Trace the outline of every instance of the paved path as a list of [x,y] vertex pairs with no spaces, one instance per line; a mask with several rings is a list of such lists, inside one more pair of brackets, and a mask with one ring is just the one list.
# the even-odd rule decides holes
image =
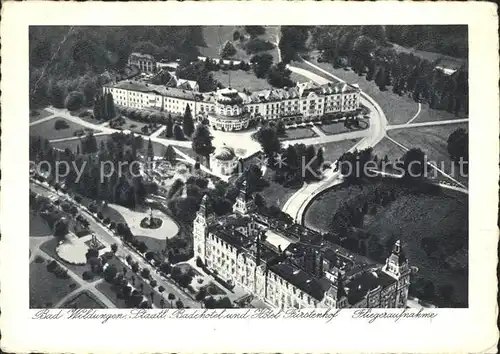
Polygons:
[[[435,165],[430,162],[428,162],[428,165],[432,167],[438,171],[446,177],[461,187],[467,189],[467,188],[465,185],[458,181],[454,178],[446,173]],[[403,149],[403,150],[408,151],[409,149],[395,140],[388,136],[387,135],[387,139],[388,139]]]
[[[73,137],[69,137],[54,139],[48,141],[51,143],[56,143],[60,142],[77,140],[81,140],[84,136],[71,136]],[[93,133],[94,137],[95,136],[109,135],[111,133],[107,132],[96,132],[98,133]]]
[[166,130],[167,126],[166,125],[162,125],[162,127],[161,127],[154,132],[154,133],[149,136],[152,138],[157,138],[162,132]]
[[[387,124],[387,120],[384,113],[378,104],[368,95],[361,90],[361,103],[370,109],[370,128],[366,130],[345,133],[318,138],[295,140],[296,143],[313,144],[357,138],[363,137],[364,138],[348,151],[361,150],[374,146],[384,138]],[[283,211],[289,214],[297,222],[302,223],[302,218],[306,207],[313,198],[316,195],[323,190],[337,184],[342,183],[343,179],[339,171],[335,172],[331,169],[325,171],[323,180],[306,184],[289,198],[283,207]],[[291,71],[306,77],[319,84],[326,84],[330,81],[310,71],[288,65],[288,67]],[[309,62],[304,60],[303,62],[320,71],[340,82],[345,82],[344,80]],[[331,166],[335,166],[334,162]]]
[[404,124],[394,125],[388,125],[386,129],[388,130],[403,129],[421,127],[433,126],[446,125],[464,123],[466,123],[470,120],[467,118],[464,118],[460,119],[455,119],[449,120],[435,121],[416,123],[409,124],[409,122]]
[[311,128],[311,130],[312,130],[321,137],[323,137],[323,138],[327,136],[320,128],[319,130],[319,127],[315,125],[314,124]]
[[31,121],[29,125],[31,126],[42,123],[46,121],[52,120],[53,119],[59,115],[52,113],[54,114],[52,114],[48,116],[32,122]]
[[405,124],[410,124],[411,122],[417,118],[421,111],[421,104],[419,101],[418,105],[418,109],[417,113]]
[[[175,284],[160,275],[157,269],[152,266],[143,258],[125,244],[123,243],[121,239],[95,220],[93,216],[84,208],[73,200],[72,201],[79,209],[82,215],[88,220],[90,228],[96,236],[106,247],[110,247],[111,244],[116,243],[118,247],[117,256],[121,256],[119,258],[124,260],[127,255],[131,256],[133,260],[138,262],[140,268],[149,268],[152,278],[157,281],[158,286],[163,285],[166,290],[162,295],[166,301],[170,301],[166,297],[169,293],[173,293],[177,299],[181,299],[185,306],[189,306],[192,308],[199,308],[200,304],[192,299],[182,290]],[[38,183],[31,183],[30,187],[38,193],[42,194],[48,197],[52,195],[59,196],[55,191]],[[125,265],[128,265],[125,260]]]

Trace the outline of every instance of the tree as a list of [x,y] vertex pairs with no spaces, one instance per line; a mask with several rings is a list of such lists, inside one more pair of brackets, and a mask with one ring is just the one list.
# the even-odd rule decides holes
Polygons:
[[176,303],[176,307],[179,309],[183,308],[184,306],[182,301],[181,300],[177,300]]
[[80,109],[84,104],[84,97],[82,93],[78,91],[71,91],[67,96],[65,100],[65,107],[70,111],[74,111]]
[[66,220],[64,218],[58,219],[54,225],[54,236],[64,238],[62,237],[66,236],[69,230],[68,224]]
[[252,37],[265,34],[265,27],[263,26],[245,26],[244,28],[247,33]]
[[425,154],[422,150],[415,148],[411,148],[413,149],[408,150],[405,155],[403,161],[404,174],[405,178],[420,178],[425,176],[426,168],[426,158]]
[[109,264],[106,268],[104,272],[104,276],[107,281],[109,282],[113,281],[116,276],[118,272],[115,266],[111,264]]
[[282,120],[279,120],[277,123],[276,128],[276,132],[278,136],[282,136],[286,134],[286,131],[285,126]]
[[195,153],[204,157],[206,161],[208,169],[210,166],[210,154],[214,153],[215,148],[212,144],[213,137],[210,132],[207,126],[202,124],[198,124],[192,136],[192,147]]
[[275,65],[271,66],[267,74],[267,80],[269,84],[275,87],[281,88],[286,87],[290,87],[294,86],[294,82],[290,78],[291,70],[287,69],[285,64],[281,62]]
[[316,159],[318,166],[322,166],[324,162],[323,149],[321,146],[317,151],[316,155]]
[[271,54],[267,53],[263,53],[261,54],[257,54],[251,57],[250,62],[252,63],[254,72],[255,74],[258,78],[262,78],[266,77],[271,67],[273,62],[273,58]]
[[263,127],[256,133],[256,137],[261,146],[262,150],[266,156],[266,157],[271,158],[273,157],[275,153],[279,153],[281,150],[281,144],[277,136],[275,129],[268,127]]
[[115,107],[113,97],[113,95],[109,92],[104,95],[104,115],[106,119],[107,120],[111,119],[115,117]]
[[183,131],[181,127],[180,126],[176,124],[175,126],[174,124],[174,135],[175,139],[181,141],[185,140],[185,136]]
[[64,90],[56,83],[53,84],[49,86],[49,95],[50,103],[56,108],[64,108],[65,104],[64,94]]
[[111,245],[111,249],[113,253],[116,253],[118,249],[118,247],[116,243],[114,243]]
[[463,128],[459,128],[451,133],[447,141],[447,149],[450,157],[453,161],[457,162],[461,159],[464,161],[468,161],[468,133]]
[[169,114],[166,123],[166,133],[165,133],[167,138],[171,138],[173,135],[173,125],[174,127],[173,119],[171,115],[172,114]]
[[190,137],[192,135],[194,128],[194,124],[190,106],[191,105],[187,104],[186,107],[183,119],[183,128],[184,134]]
[[147,157],[149,161],[153,161],[154,159],[154,152],[152,142],[150,137],[148,140],[147,153]]
[[227,40],[226,42],[222,44],[219,50],[219,54],[222,59],[226,59],[236,54],[236,50],[234,46],[231,41]]
[[150,275],[150,270],[147,268],[143,268],[141,271],[141,276],[146,279],[149,279]]
[[233,34],[233,41],[236,41],[240,39],[241,35],[239,31],[234,31]]
[[173,164],[176,160],[176,153],[174,149],[171,145],[168,145],[165,151],[164,158],[167,161]]

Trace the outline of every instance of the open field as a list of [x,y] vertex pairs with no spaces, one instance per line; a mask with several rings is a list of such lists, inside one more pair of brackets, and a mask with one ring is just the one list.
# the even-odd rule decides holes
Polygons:
[[306,77],[296,73],[292,72],[290,75],[290,79],[296,83],[300,83],[309,82],[310,80]]
[[258,192],[259,194],[263,196],[266,201],[267,206],[271,206],[274,205],[280,207],[280,210],[284,206],[287,201],[294,193],[298,191],[300,187],[298,188],[294,188],[286,187],[281,184],[275,182],[270,179],[272,178],[266,178],[270,185],[266,187],[263,190]]
[[[468,230],[468,210],[467,195],[442,189],[440,194],[415,193],[400,185],[393,185],[385,180],[374,180],[365,184],[362,189],[357,186],[339,185],[318,196],[307,209],[305,215],[305,225],[314,229],[326,232],[330,230],[332,218],[342,203],[352,206],[360,206],[377,188],[388,187],[396,191],[396,199],[384,207],[376,205],[376,214],[372,215],[368,214],[364,216],[362,230],[377,238],[383,244],[393,236],[401,239],[402,245],[411,265],[419,268],[418,275],[431,280],[437,286],[451,284],[454,288],[453,304],[467,304],[467,263],[463,265],[466,270],[461,273],[452,270],[443,262],[448,258],[467,250]],[[421,246],[421,240],[425,237],[435,238],[443,255],[436,257],[429,257]]]
[[[206,45],[206,47],[198,47],[201,55],[213,58],[219,58],[219,47],[228,40],[233,42],[233,34],[236,30],[243,34],[247,34],[242,26],[203,26],[203,34]],[[250,61],[249,60],[252,55],[248,55],[239,42],[238,40],[233,43],[238,53],[229,59]],[[261,40],[266,40],[270,42],[274,42],[277,29],[277,26],[267,26],[265,34],[258,36]],[[276,49],[265,51],[274,56],[274,62],[278,62],[278,54]]]
[[[75,132],[80,131],[84,129],[89,129],[73,122],[60,117],[55,117],[55,118],[41,123],[30,126],[30,136],[40,136],[48,140],[64,138],[69,137],[73,137]],[[64,129],[56,130],[54,126],[56,121],[61,120],[67,123],[68,127]]]
[[[33,110],[33,112],[30,112],[29,117],[30,123],[33,122],[34,122],[49,116],[53,114],[52,113],[44,109],[36,109],[38,110]],[[31,114],[35,112],[37,112],[37,114]]]
[[[453,177],[463,184],[467,185],[468,181],[468,176],[460,176],[459,166],[451,162],[447,149],[447,140],[450,134],[456,129],[461,128],[468,130],[467,124],[457,124],[427,127],[417,127],[409,129],[399,129],[388,132],[388,136],[404,146],[408,148],[420,148],[427,156],[428,160],[433,162],[437,167]],[[448,180],[443,178],[438,179]]]
[[348,140],[318,144],[314,145],[317,150],[321,147],[324,149],[323,154],[325,162],[330,162],[332,163],[337,160],[340,156],[346,152],[362,139],[352,139]]
[[80,286],[70,278],[61,278],[48,271],[46,267],[48,263],[43,263],[31,262],[29,268],[30,305],[30,308],[48,308],[53,306],[65,296]]
[[148,249],[148,251],[159,252],[163,250],[165,250],[166,244],[166,238],[162,239],[139,235],[135,235],[135,236],[138,240],[139,241],[144,241]]
[[73,297],[67,300],[61,307],[64,308],[69,308],[90,309],[101,309],[106,307],[95,295],[88,291],[82,291]]
[[256,77],[253,71],[251,70],[246,71],[240,70],[224,71],[220,70],[218,71],[214,71],[212,72],[214,79],[215,79],[225,86],[229,86],[229,73],[230,75],[231,87],[240,91],[243,91],[244,89],[248,90],[252,92],[266,89],[271,88],[266,79]]

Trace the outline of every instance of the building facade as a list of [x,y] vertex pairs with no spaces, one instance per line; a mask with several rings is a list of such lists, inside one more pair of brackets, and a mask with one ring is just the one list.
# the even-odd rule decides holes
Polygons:
[[406,308],[410,276],[410,269],[399,240],[396,243],[384,266],[322,239],[322,235],[296,224],[290,225],[258,213],[254,202],[244,183],[234,205],[232,214],[218,218],[213,215],[208,197],[204,197],[193,225],[194,253],[215,276],[231,285],[239,285],[274,308],[345,308],[349,307],[368,308]]
[[134,65],[138,67],[142,72],[146,72],[150,73],[155,71],[157,66],[156,65],[156,61],[152,55],[139,53],[134,52],[130,54],[128,61],[128,65]]
[[239,130],[247,128],[251,120],[256,119],[268,120],[281,119],[292,121],[296,119],[311,120],[319,119],[325,115],[344,112],[356,112],[360,106],[360,90],[357,86],[344,83],[334,84],[318,85],[311,82],[301,83],[294,87],[290,88],[264,90],[251,93],[241,92],[231,88],[226,88],[207,93],[199,93],[197,83],[183,80],[181,86],[172,87],[148,84],[141,82],[122,81],[111,85],[107,85],[103,88],[104,92],[112,92],[116,104],[136,108],[150,108],[150,102],[155,101],[154,108],[161,109],[169,112],[183,114],[187,104],[197,117],[207,118],[213,128],[228,131]]

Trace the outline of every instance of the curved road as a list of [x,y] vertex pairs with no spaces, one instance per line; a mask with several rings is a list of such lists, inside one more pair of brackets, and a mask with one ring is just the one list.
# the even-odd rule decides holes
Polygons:
[[[342,182],[342,177],[339,172],[335,172],[331,169],[327,169],[324,174],[324,178],[320,181],[306,184],[294,194],[290,197],[283,207],[282,210],[292,216],[296,222],[301,223],[305,208],[314,197],[320,192],[325,189]],[[387,122],[386,116],[378,104],[368,95],[361,90],[361,103],[370,109],[370,127],[367,135],[358,143],[348,151],[361,150],[374,146],[378,143],[385,137]],[[288,65],[287,68],[291,71],[306,77],[319,84],[326,84],[330,81],[321,76],[304,69]],[[304,60],[305,63],[323,72],[327,75],[340,82],[345,82],[344,80],[309,62]],[[337,141],[346,139],[336,139]],[[349,139],[353,138],[349,135]],[[324,139],[320,142],[325,142]]]

